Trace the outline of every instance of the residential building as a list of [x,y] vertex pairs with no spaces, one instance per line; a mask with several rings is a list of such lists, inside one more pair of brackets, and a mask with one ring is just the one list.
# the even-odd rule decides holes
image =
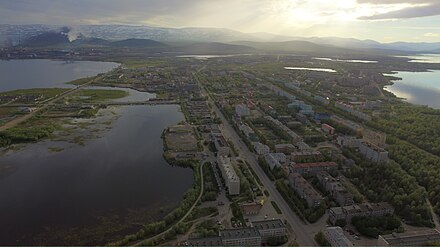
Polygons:
[[265,116],[265,119],[271,122],[284,131],[291,137],[293,141],[297,142],[298,141],[302,141],[302,138],[297,134],[293,131],[278,120],[273,118],[270,116]]
[[290,185],[301,198],[305,199],[309,207],[311,208],[320,206],[323,200],[323,198],[319,192],[317,192],[309,182],[303,178],[301,174],[297,173],[291,173],[288,178],[289,179],[289,183]]
[[260,246],[262,241],[261,235],[259,231],[255,228],[250,227],[252,228],[230,229],[220,230],[219,234],[222,241],[222,246]]
[[331,118],[332,121],[336,122],[336,123],[344,126],[357,133],[357,134],[361,134],[363,130],[362,126],[353,122],[349,120],[344,119],[335,115],[332,115]]
[[327,105],[331,104],[330,103],[330,101],[328,99],[318,95],[316,95],[315,94],[314,99],[322,104]]
[[278,237],[287,236],[288,232],[286,227],[283,222],[279,219],[276,219],[272,220],[254,221],[250,224],[258,230],[261,236],[262,240],[263,243],[267,242],[267,240],[271,237]]
[[286,163],[287,159],[285,154],[281,153],[269,153],[265,155],[264,156],[265,160],[271,169],[273,169],[276,167],[281,167],[282,165],[282,164]]
[[341,206],[346,206],[354,204],[353,195],[347,191],[337,179],[331,176],[331,175],[324,171],[317,173],[316,177],[326,191],[329,192],[333,199]]
[[423,246],[438,245],[440,242],[440,234],[439,230],[435,229],[426,229],[428,230],[415,231],[411,232],[399,233],[394,233],[387,235],[380,235],[377,242],[377,246]]
[[276,143],[275,148],[276,153],[280,153],[289,154],[295,151],[296,149],[296,147],[294,145],[290,144],[277,144]]
[[335,134],[335,128],[327,124],[322,124],[321,128],[326,134],[333,135]]
[[351,205],[350,206],[334,207],[329,209],[329,220],[333,225],[339,220],[345,220],[349,224],[352,218],[357,216],[374,217],[378,217],[388,215],[392,215],[394,212],[394,208],[386,202],[379,203],[367,203]]
[[248,116],[252,113],[250,113],[250,109],[244,104],[239,104],[235,106],[235,111],[238,116],[243,117]]
[[235,171],[231,162],[230,158],[225,156],[217,156],[217,162],[226,186],[230,195],[238,195],[240,192],[240,180]]
[[358,148],[361,140],[356,138],[357,137],[351,136],[338,136],[337,138],[337,142],[339,146],[343,147],[354,148]]
[[265,155],[269,153],[270,152],[270,148],[266,145],[263,144],[259,142],[252,142],[252,145],[256,153],[260,155]]
[[217,150],[217,155],[220,156],[227,156],[229,155],[231,151],[229,146],[226,140],[222,134],[220,133],[211,133],[211,138]]
[[332,246],[337,247],[354,246],[352,242],[344,235],[344,232],[342,228],[340,227],[327,227],[325,231],[324,232],[325,237],[330,244]]
[[368,129],[364,129],[362,133],[363,139],[364,140],[375,145],[380,147],[384,147],[386,144],[387,135],[385,133],[372,130]]
[[388,162],[389,158],[388,157],[388,152],[384,150],[384,149],[365,141],[361,141],[359,147],[359,152],[368,159],[376,163],[383,163]]
[[301,163],[291,164],[290,168],[292,172],[302,174],[306,174],[308,173],[315,174],[322,171],[328,171],[333,169],[337,169],[338,165],[334,162],[316,162],[314,163]]
[[197,238],[192,238],[188,239],[187,244],[189,246],[222,246],[221,236],[216,236],[215,237]]
[[297,162],[305,160],[318,159],[322,157],[321,153],[319,151],[311,150],[307,150],[303,151],[296,151],[291,153],[290,157],[291,161]]
[[245,124],[240,124],[239,126],[239,130],[242,131],[245,136],[249,139],[254,139],[256,135],[253,129],[252,128]]

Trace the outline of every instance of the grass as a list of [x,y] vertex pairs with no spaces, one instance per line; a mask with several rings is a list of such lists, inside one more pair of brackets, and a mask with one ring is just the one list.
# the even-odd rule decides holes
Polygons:
[[121,90],[98,89],[97,89],[88,89],[84,90],[81,90],[77,92],[71,96],[69,96],[68,100],[71,101],[83,103],[98,103],[100,102],[109,100],[122,98],[128,96],[128,92]]
[[[69,90],[70,89],[56,88],[37,88],[33,89],[23,89],[6,92],[0,94],[0,97],[5,96],[35,96],[37,97],[39,102],[49,99]],[[36,103],[36,102],[29,99],[25,100],[26,99],[21,99],[13,103]]]
[[271,201],[271,203],[273,207],[276,211],[278,214],[282,214],[281,210],[275,201]]

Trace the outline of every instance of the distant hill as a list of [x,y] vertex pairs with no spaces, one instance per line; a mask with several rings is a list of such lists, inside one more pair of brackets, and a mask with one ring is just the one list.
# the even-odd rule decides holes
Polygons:
[[127,40],[122,40],[109,43],[110,46],[119,47],[124,47],[143,48],[162,47],[168,46],[166,44],[149,39],[125,39]]
[[[174,47],[176,43],[198,43],[198,46],[215,42],[249,46],[255,48],[273,51],[300,52],[314,52],[320,49],[324,52],[344,52],[356,50],[362,52],[374,51],[379,52],[383,51],[388,54],[399,54],[403,52],[407,54],[433,52],[437,53],[440,49],[440,43],[417,43],[405,42],[383,43],[372,40],[363,40],[351,38],[327,37],[298,37],[261,32],[257,33],[245,33],[223,28],[167,28],[143,26],[109,25],[86,25],[78,26],[73,29],[54,25],[0,25],[0,45],[12,45],[43,46],[64,45],[68,44],[68,37],[72,40],[79,34],[81,41],[72,43],[76,45],[90,45],[124,47],[164,47],[164,43]],[[267,42],[266,45],[260,44]]]
[[21,45],[31,47],[40,47],[55,46],[66,45],[70,43],[68,37],[65,33],[61,32],[46,32],[29,38],[25,40],[25,42]]
[[80,46],[107,46],[111,44],[111,42],[110,41],[98,38],[80,38],[73,41],[72,42],[73,45]]
[[212,42],[210,43],[197,43],[181,46],[177,46],[170,49],[176,52],[184,53],[189,54],[237,54],[254,53],[258,50],[250,46],[242,45],[228,44],[216,42]]
[[296,53],[300,54],[309,53],[333,54],[335,53],[344,54],[349,53],[353,53],[353,50],[346,49],[332,46],[328,46],[320,45],[310,42],[306,41],[296,41],[274,42],[258,42],[242,41],[237,42],[231,42],[234,44],[238,44],[247,46],[255,48],[262,51],[271,52],[277,52]]

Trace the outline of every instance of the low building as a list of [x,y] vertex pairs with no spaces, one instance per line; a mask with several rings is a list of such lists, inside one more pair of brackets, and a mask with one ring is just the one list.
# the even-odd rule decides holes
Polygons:
[[215,133],[211,133],[211,138],[217,150],[217,155],[220,156],[226,156],[230,155],[231,151],[229,146],[226,140],[222,134]]
[[282,153],[269,153],[264,156],[265,160],[271,169],[273,169],[276,167],[281,167],[287,160],[286,155]]
[[400,233],[394,233],[387,235],[380,235],[377,242],[377,246],[421,246],[438,245],[440,242],[440,232],[436,229],[428,229],[428,230]]
[[242,131],[245,136],[249,139],[253,139],[257,136],[256,135],[253,129],[247,125],[246,124],[243,124],[239,125],[239,130]]
[[297,173],[291,173],[289,176],[289,183],[290,185],[301,198],[306,200],[307,203],[310,208],[317,207],[319,207],[324,199],[319,192],[316,191],[310,183],[301,176],[301,174]]
[[388,152],[382,148],[365,141],[361,141],[361,142],[359,146],[359,152],[368,159],[373,162],[378,163],[383,163],[388,162],[389,158],[388,157]]
[[221,246],[222,244],[221,238],[218,236],[214,237],[198,238],[192,238],[188,239],[187,244],[189,246]]
[[252,142],[252,145],[256,153],[260,155],[265,155],[269,153],[270,151],[270,150],[269,146],[263,144],[259,142]]
[[242,104],[239,104],[235,106],[235,111],[237,115],[241,117],[248,116],[251,114],[250,111],[250,110],[246,105]]
[[251,225],[258,230],[261,236],[263,244],[264,243],[266,243],[269,238],[272,237],[279,237],[286,236],[288,235],[288,231],[286,227],[280,219],[273,219],[275,220],[270,220],[256,221],[252,222]]
[[303,151],[296,151],[291,153],[290,157],[291,161],[296,162],[302,161],[305,160],[313,160],[320,159],[322,156],[320,152],[319,151],[311,150],[307,150]]
[[252,228],[229,229],[221,230],[219,233],[220,237],[222,241],[222,246],[260,246],[262,241],[261,235],[259,231],[255,228],[250,227]]
[[278,120],[273,118],[270,116],[265,116],[264,118],[269,121],[271,122],[279,128],[283,130],[285,132],[291,137],[293,141],[297,142],[298,141],[302,141],[302,138],[297,134],[293,131]]
[[333,135],[335,134],[335,128],[327,124],[322,124],[321,128],[326,134]]
[[281,220],[277,219],[267,220],[257,221],[251,222],[251,226],[246,228],[230,229],[220,230],[219,235],[215,237],[199,238],[192,238],[188,239],[187,244],[189,246],[261,246],[261,244],[266,242],[270,237],[276,237],[287,236],[288,232],[286,227]]
[[351,223],[351,218],[360,216],[371,217],[379,217],[387,215],[392,215],[394,212],[394,208],[386,202],[382,202],[380,203],[367,203],[351,205],[350,206],[334,207],[329,209],[329,220],[333,225],[339,220],[345,220],[348,224]]
[[294,145],[290,144],[276,144],[275,147],[275,151],[276,153],[280,153],[289,154],[295,151],[296,149],[296,147]]
[[302,174],[308,174],[306,173],[315,174],[322,171],[329,171],[335,169],[337,169],[338,165],[334,162],[317,162],[313,163],[301,163],[291,164],[290,168],[291,172]]
[[330,244],[330,245],[335,247],[348,246],[354,246],[352,242],[344,235],[344,232],[342,228],[340,227],[327,227],[324,233],[325,237]]
[[337,142],[339,146],[343,147],[354,148],[358,148],[360,144],[361,140],[356,138],[357,137],[351,136],[338,136],[337,138]]
[[232,165],[230,158],[229,158],[225,156],[218,156],[217,159],[218,166],[220,170],[226,186],[230,195],[238,195],[240,192],[240,180],[235,171]]
[[251,203],[240,203],[239,205],[242,212],[244,216],[258,215],[262,207],[262,205],[261,203],[253,202]]
[[323,170],[322,172],[317,173],[316,177],[326,191],[329,192],[333,199],[341,206],[348,206],[354,204],[354,199],[353,201],[354,196],[346,190],[338,180]]

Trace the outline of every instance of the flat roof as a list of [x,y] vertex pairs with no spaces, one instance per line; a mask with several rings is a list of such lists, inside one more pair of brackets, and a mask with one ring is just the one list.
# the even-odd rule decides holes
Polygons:
[[402,233],[396,233],[385,235],[380,235],[384,240],[388,242],[389,245],[399,245],[406,244],[406,243],[410,244],[414,242],[421,242],[426,241],[426,243],[430,242],[431,241],[439,241],[440,239],[440,232],[436,229],[427,229],[429,230],[417,231]]
[[229,229],[221,230],[219,233],[219,234],[223,241],[224,240],[232,239],[249,238],[261,237],[260,233],[259,232],[256,228],[240,228],[238,229]]
[[285,228],[285,226],[281,220],[280,219],[276,219],[272,220],[253,221],[252,224],[252,225],[260,230],[265,230],[276,229]]

